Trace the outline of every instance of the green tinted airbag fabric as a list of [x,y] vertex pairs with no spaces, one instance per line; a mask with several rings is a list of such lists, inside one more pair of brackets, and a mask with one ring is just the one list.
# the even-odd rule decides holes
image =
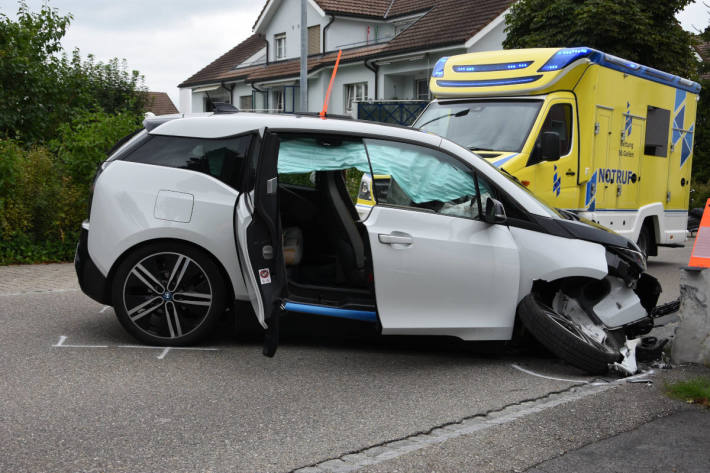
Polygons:
[[281,142],[279,151],[278,172],[286,174],[306,173],[316,171],[331,171],[355,168],[363,172],[371,172],[367,157],[369,153],[373,174],[390,176],[411,199],[415,204],[434,201],[447,202],[466,196],[476,195],[476,188],[473,178],[464,169],[445,162],[446,157],[439,152],[402,143],[396,143],[379,140],[366,139],[367,154],[363,142],[347,142],[337,145],[325,145],[317,143],[315,139],[290,139]]

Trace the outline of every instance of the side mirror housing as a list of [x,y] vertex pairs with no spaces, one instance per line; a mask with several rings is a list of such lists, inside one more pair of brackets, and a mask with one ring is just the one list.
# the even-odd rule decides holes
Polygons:
[[502,224],[507,221],[507,217],[502,203],[490,197],[486,199],[486,204],[484,217],[484,221],[491,224]]
[[542,160],[547,161],[556,161],[560,159],[560,154],[561,142],[559,133],[549,131],[542,134]]

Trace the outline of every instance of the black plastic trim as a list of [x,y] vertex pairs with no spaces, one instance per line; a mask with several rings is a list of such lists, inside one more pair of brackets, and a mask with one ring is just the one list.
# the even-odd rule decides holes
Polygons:
[[111,305],[110,289],[107,278],[101,273],[91,258],[88,253],[88,230],[82,228],[75,256],[74,264],[81,290],[88,296],[96,301],[106,305]]

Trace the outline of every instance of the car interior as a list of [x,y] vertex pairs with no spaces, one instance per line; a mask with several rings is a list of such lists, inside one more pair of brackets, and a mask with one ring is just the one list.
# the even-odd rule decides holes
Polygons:
[[288,283],[289,296],[291,300],[355,309],[371,309],[374,305],[374,284],[367,232],[360,220],[346,185],[346,170],[318,171],[296,175],[279,175],[279,195],[284,257]]

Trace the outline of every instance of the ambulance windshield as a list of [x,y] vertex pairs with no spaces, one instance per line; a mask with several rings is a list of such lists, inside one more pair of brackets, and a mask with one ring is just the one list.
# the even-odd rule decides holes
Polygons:
[[542,104],[542,100],[474,100],[476,101],[432,102],[412,126],[421,130],[437,134],[473,151],[520,152],[538,114]]

